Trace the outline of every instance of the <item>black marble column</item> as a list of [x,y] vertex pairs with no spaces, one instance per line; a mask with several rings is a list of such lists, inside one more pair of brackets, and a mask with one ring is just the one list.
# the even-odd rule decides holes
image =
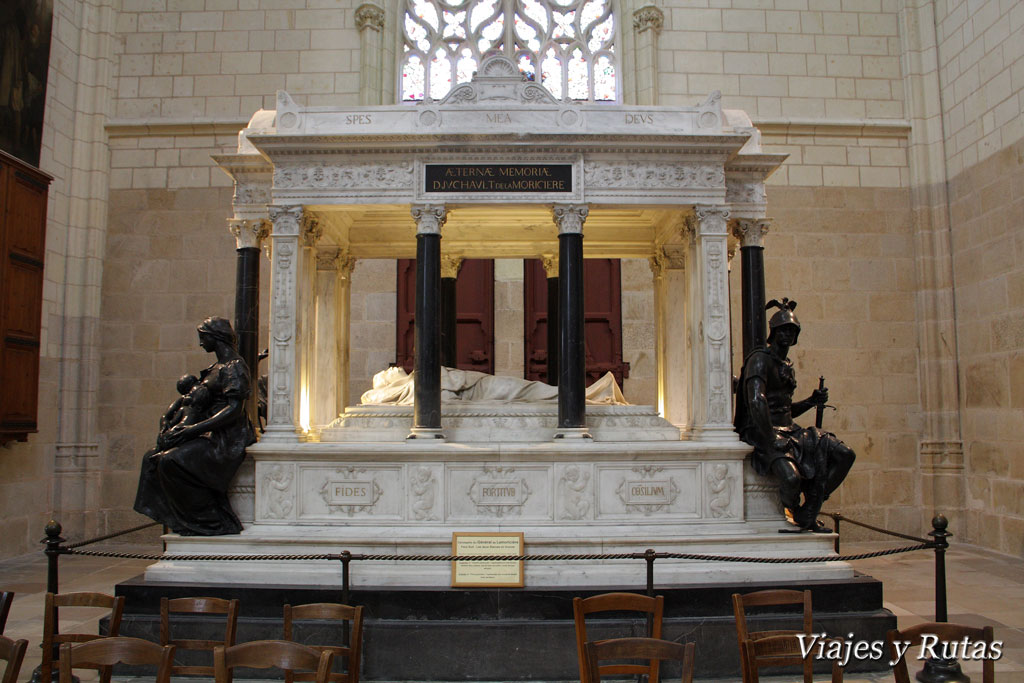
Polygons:
[[556,206],[553,210],[559,233],[558,317],[559,321],[558,416],[558,428],[563,429],[585,429],[585,353],[584,342],[583,241],[582,226],[588,212],[587,206]]
[[765,346],[766,341],[766,327],[764,258],[763,237],[767,231],[769,223],[766,219],[736,219],[734,226],[734,234],[741,240],[741,281],[742,347],[744,360],[755,349]]
[[412,437],[420,436],[417,432],[437,430],[434,436],[440,438],[441,416],[441,283],[440,228],[444,221],[445,211],[442,206],[413,206],[412,214],[417,223],[416,275],[414,385],[414,416]]
[[558,385],[560,341],[559,328],[559,277],[546,277],[547,289],[547,383],[554,386]]
[[258,394],[256,390],[259,367],[258,357],[259,349],[258,333],[259,317],[260,244],[269,232],[268,222],[263,220],[229,219],[229,228],[236,239],[236,283],[234,325],[238,341],[238,351],[249,369],[251,392],[246,404],[247,411],[253,424],[257,425]]

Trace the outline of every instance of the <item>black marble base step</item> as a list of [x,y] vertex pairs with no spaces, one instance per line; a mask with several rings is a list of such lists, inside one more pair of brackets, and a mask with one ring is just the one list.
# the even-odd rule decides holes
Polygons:
[[[369,680],[407,681],[453,681],[578,680],[571,598],[633,588],[612,587],[597,589],[590,587],[535,589],[353,588],[348,602],[365,606],[362,678]],[[769,588],[812,589],[816,627],[835,635],[873,641],[884,640],[886,630],[896,627],[896,618],[882,606],[882,583],[862,574],[851,579],[825,581],[682,585],[657,588],[655,592],[665,597],[664,638],[697,643],[697,677],[739,677],[739,656],[730,595]],[[127,598],[121,634],[157,640],[160,597],[214,596],[241,600],[237,642],[282,637],[282,605],[342,601],[341,591],[333,587],[161,583],[143,581],[141,577],[117,585],[116,593]],[[588,632],[593,639],[645,634],[646,621],[615,618],[588,620]],[[208,638],[222,637],[216,618],[179,617],[172,624],[173,637]],[[775,608],[747,619],[752,630],[799,627],[800,615]],[[312,643],[339,642],[341,630],[319,625],[307,627],[297,638]],[[886,661],[851,661],[847,671],[885,670]],[[662,678],[679,675],[668,666]],[[203,659],[202,653],[182,653],[182,661],[193,655]],[[830,671],[829,662],[820,662],[820,672]]]

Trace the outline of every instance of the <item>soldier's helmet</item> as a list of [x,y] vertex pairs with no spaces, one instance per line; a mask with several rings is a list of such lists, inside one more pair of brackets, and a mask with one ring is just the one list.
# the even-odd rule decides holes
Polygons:
[[796,334],[794,338],[794,344],[798,338],[801,327],[800,323],[794,312],[797,302],[788,299],[784,296],[781,301],[773,299],[766,304],[766,309],[776,308],[780,309],[774,313],[769,321],[769,337],[777,329],[786,325],[793,325],[796,329]]

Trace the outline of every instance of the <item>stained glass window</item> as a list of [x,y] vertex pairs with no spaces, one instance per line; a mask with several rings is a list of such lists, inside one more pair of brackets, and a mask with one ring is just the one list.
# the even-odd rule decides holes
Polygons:
[[508,55],[530,80],[539,80],[556,98],[577,101],[616,102],[618,97],[615,39],[616,27],[611,0],[406,0],[403,27],[404,48],[400,71],[400,88],[402,100],[442,99],[455,85],[470,81],[485,56],[495,53]]

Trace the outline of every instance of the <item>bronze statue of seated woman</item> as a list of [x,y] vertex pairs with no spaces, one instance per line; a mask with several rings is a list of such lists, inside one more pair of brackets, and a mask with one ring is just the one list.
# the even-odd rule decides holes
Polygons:
[[222,535],[239,533],[243,527],[228,502],[227,489],[245,455],[245,448],[255,441],[255,434],[244,407],[251,390],[249,370],[237,351],[237,338],[229,322],[225,318],[209,317],[198,326],[199,344],[205,350],[216,354],[217,360],[197,377],[187,376],[178,382],[181,395],[169,408],[162,419],[156,446],[144,455],[134,509],[184,535]]

